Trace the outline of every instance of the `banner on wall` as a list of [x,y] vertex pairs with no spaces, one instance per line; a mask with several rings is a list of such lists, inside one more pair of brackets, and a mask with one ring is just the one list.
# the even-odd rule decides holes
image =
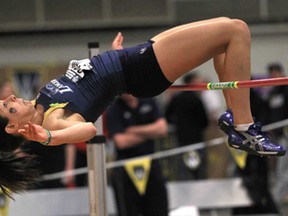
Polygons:
[[28,71],[26,71],[24,72],[20,70],[18,71],[16,70],[13,74],[12,82],[15,84],[16,91],[17,91],[20,97],[27,99],[31,99],[35,98],[36,94],[37,91],[40,85],[40,76],[39,72],[35,71],[26,72]]
[[135,186],[137,190],[140,195],[144,195],[145,194],[148,181],[150,172],[151,163],[151,159],[149,158],[144,158],[142,159],[137,159],[127,162],[124,166],[128,174]]
[[44,73],[46,67],[44,66],[37,66],[30,65],[32,66],[25,66],[9,67],[5,69],[5,72],[7,72],[7,76],[6,76],[8,81],[12,82],[15,92],[16,95],[27,100],[31,100],[35,98],[38,91],[41,85],[41,83],[44,79],[45,71]]

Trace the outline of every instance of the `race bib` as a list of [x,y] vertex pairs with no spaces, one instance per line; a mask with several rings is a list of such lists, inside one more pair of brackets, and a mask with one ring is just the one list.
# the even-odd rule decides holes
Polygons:
[[92,68],[91,63],[89,59],[85,59],[81,60],[71,60],[69,64],[68,70],[66,72],[65,76],[73,82],[77,82],[83,78],[85,74],[84,71],[91,70],[92,70]]

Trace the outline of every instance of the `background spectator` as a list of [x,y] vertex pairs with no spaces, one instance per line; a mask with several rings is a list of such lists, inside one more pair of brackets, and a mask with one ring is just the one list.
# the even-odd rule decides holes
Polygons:
[[[116,160],[126,159],[152,153],[154,152],[154,139],[166,136],[167,132],[167,124],[165,119],[160,115],[158,107],[153,99],[138,99],[129,94],[124,94],[114,102],[107,111],[108,131],[115,144],[117,156]],[[137,215],[146,216],[168,216],[168,202],[167,193],[164,180],[161,173],[161,169],[158,162],[153,160],[151,163],[150,169],[146,167],[144,162],[132,167],[132,174],[128,175],[128,170],[123,167],[113,169],[111,176],[112,186],[114,190],[118,213],[119,216],[133,216]],[[145,180],[146,177],[146,188],[142,194],[135,182]]]
[[[276,166],[275,178],[273,179],[274,183],[274,196],[279,208],[281,215],[288,215],[288,186],[287,188],[288,180],[288,174],[287,169],[288,165],[288,161],[287,157],[282,157],[274,160],[276,163],[273,168]],[[270,111],[268,117],[269,115],[269,123],[272,123],[287,119],[288,119],[288,88],[287,84],[282,86],[275,86],[270,89],[268,96],[268,103]],[[270,131],[273,135],[273,139],[278,143],[282,145],[288,150],[288,139],[287,126]],[[283,67],[281,63],[272,63],[267,66],[267,72],[270,78],[279,78],[285,76],[285,72]]]
[[[199,92],[191,91],[184,91],[174,95],[167,106],[166,113],[166,117],[169,123],[175,125],[177,141],[179,146],[184,146],[204,141],[204,134],[209,122],[206,110]],[[183,154],[181,159],[179,170],[179,176],[180,180],[198,179],[202,179],[206,178],[207,174],[207,156],[206,149],[201,149]],[[197,74],[194,73],[186,75],[183,79],[184,84],[189,84],[198,83],[199,78]]]

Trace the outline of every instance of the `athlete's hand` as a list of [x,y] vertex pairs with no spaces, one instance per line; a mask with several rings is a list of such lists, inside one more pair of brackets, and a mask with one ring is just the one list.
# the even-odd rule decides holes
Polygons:
[[30,121],[28,124],[24,125],[24,128],[19,129],[18,132],[20,134],[26,138],[28,140],[40,142],[46,142],[48,140],[48,136],[45,130],[42,126],[34,124],[33,125]]
[[119,50],[123,49],[122,43],[123,43],[124,38],[121,32],[118,32],[118,33],[114,39],[112,43],[112,49],[115,50]]

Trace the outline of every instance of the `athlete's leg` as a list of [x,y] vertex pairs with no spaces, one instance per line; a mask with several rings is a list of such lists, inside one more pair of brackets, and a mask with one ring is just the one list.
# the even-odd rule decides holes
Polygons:
[[[212,58],[214,59],[215,68],[219,77],[220,81],[245,80],[250,79],[250,32],[248,27],[243,21],[222,18],[216,19],[184,25],[167,31],[153,38],[155,42],[153,45],[156,56],[162,70],[168,80],[173,81],[192,69]],[[253,154],[262,155],[284,155],[286,151],[281,145],[271,143],[261,129],[261,124],[255,123],[247,127],[243,125],[235,130],[232,125],[246,124],[250,125],[253,121],[251,114],[249,89],[238,89],[240,90],[224,91],[225,98],[227,102],[227,106],[231,108],[233,112],[234,118],[232,117],[232,113],[222,115],[220,118],[223,124],[226,119],[228,130],[228,142],[231,147],[247,151]]]
[[[156,56],[162,70],[168,80],[173,81],[192,69],[215,57],[218,75],[221,81],[244,80],[250,79],[250,32],[248,27],[243,21],[224,18],[218,18],[184,25],[171,29],[152,38],[155,42],[153,45]],[[227,105],[231,107],[234,113],[235,124],[244,124],[253,122],[250,109],[249,89],[240,89],[226,94]]]
[[170,34],[172,34],[176,32],[174,31],[183,30],[185,28],[190,28],[192,24],[194,26],[195,26],[213,22],[214,23],[219,21],[230,20],[230,18],[224,17],[218,17],[220,18],[215,18],[211,19],[203,20],[191,23],[185,24],[172,28],[160,33],[152,38],[152,40],[157,41],[158,41],[167,36]]
[[[225,63],[225,53],[223,53],[218,55],[213,58],[215,70],[216,70],[218,77],[220,82],[224,82],[227,80],[223,79],[221,79],[225,77],[224,65]],[[227,90],[223,90],[223,92],[225,99],[228,108],[231,108],[231,104],[229,95],[231,91]]]

